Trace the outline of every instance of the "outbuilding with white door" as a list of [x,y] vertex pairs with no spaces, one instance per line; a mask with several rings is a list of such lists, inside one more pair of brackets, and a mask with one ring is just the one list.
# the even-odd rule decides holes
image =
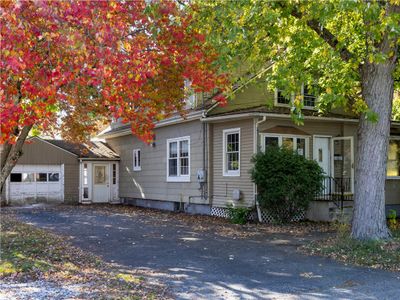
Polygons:
[[98,141],[83,144],[59,140],[44,139],[37,137],[33,137],[23,146],[23,154],[11,173],[2,192],[2,197],[10,204],[41,203],[112,203],[119,202],[118,187],[118,181],[119,157],[106,143]]

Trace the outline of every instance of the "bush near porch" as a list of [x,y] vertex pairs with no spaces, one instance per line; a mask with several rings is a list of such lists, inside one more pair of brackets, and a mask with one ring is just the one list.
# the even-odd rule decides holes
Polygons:
[[299,155],[291,150],[272,146],[267,148],[264,152],[256,154],[252,159],[254,166],[251,172],[252,179],[256,184],[258,188],[258,198],[260,206],[268,211],[268,212],[276,221],[284,223],[288,222],[307,209],[309,204],[322,189],[324,176],[322,168],[313,160],[309,160],[303,156]]

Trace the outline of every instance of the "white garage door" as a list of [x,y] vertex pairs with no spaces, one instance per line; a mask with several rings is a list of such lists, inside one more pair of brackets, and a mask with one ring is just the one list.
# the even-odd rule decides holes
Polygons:
[[9,187],[8,196],[10,200],[21,200],[30,201],[35,200],[36,202],[45,201],[56,201],[58,202],[63,201],[63,182],[62,165],[17,165],[13,170],[9,178]]

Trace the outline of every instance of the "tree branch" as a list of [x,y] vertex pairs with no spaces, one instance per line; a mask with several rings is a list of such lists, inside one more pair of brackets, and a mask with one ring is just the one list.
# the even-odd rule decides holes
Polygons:
[[[347,48],[339,46],[339,42],[335,35],[331,33],[328,29],[320,25],[319,21],[314,19],[310,19],[306,21],[307,26],[309,27],[315,32],[329,45],[335,50],[339,53],[340,57],[346,62],[350,61],[350,60],[353,56],[352,54]],[[304,16],[302,13],[293,8],[290,13],[292,16],[300,20],[302,20]]]

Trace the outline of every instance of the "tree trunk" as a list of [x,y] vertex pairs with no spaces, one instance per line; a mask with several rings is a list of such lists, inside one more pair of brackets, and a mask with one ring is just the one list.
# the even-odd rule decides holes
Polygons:
[[387,227],[386,223],[385,206],[385,186],[387,162],[387,155],[390,132],[390,127],[394,82],[392,74],[394,67],[394,63],[388,62],[384,64],[368,63],[367,61],[362,68],[361,74],[362,82],[362,94],[363,98],[373,112],[377,113],[379,117],[378,122],[372,122],[366,119],[365,115],[361,116],[358,131],[358,137],[357,156],[355,174],[355,204],[352,225],[352,237],[360,240],[379,239],[386,239],[390,237],[390,232]]
[[4,155],[5,160],[3,163],[3,152],[2,155],[2,163],[0,177],[0,190],[2,190],[6,180],[22,154],[22,149],[25,141],[33,125],[24,126],[19,135],[16,142],[11,147],[11,149],[9,149],[6,143],[6,149],[8,152],[8,156]]

